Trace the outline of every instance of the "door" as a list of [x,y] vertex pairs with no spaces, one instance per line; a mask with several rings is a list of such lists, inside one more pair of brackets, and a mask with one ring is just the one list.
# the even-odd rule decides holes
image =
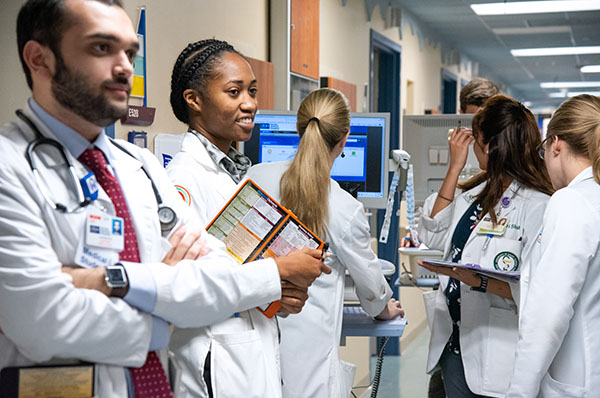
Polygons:
[[457,77],[451,73],[445,70],[442,70],[442,112],[445,114],[456,114],[458,110],[457,107]]

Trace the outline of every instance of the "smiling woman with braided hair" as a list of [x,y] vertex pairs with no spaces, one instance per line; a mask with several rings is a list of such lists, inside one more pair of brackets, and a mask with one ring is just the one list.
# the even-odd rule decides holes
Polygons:
[[[181,151],[170,162],[167,171],[173,181],[206,226],[235,191],[237,183],[242,179],[250,165],[250,161],[231,146],[234,141],[245,141],[250,138],[254,125],[253,121],[257,108],[257,81],[249,64],[232,46],[223,41],[211,39],[189,44],[178,57],[173,68],[170,99],[175,116],[189,127],[182,141]],[[191,395],[197,397],[223,396],[238,397],[281,397],[277,319],[268,319],[255,309],[250,309],[221,323],[198,329],[176,329],[172,335],[170,347],[183,365],[182,381]],[[298,313],[306,299],[306,291],[284,286],[282,290],[282,307],[289,313]]]

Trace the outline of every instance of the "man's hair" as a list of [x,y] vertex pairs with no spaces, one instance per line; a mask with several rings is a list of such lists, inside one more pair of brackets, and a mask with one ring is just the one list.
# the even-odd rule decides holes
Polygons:
[[489,98],[502,92],[499,86],[487,79],[483,78],[474,78],[460,90],[460,109],[465,114],[467,106],[472,105],[479,107]]
[[[51,49],[55,55],[60,56],[59,46],[62,38],[62,34],[70,25],[70,23],[65,0],[29,0],[20,9],[17,20],[17,42],[20,60],[27,79],[28,86],[33,89],[33,84],[30,71],[23,58],[23,50],[26,43],[32,39]],[[111,6],[115,5],[122,8],[122,4],[121,0],[92,0],[98,1]]]

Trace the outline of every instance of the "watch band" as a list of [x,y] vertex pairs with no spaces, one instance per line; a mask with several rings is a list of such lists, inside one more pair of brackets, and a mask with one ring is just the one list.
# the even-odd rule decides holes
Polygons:
[[479,287],[471,287],[470,290],[476,291],[484,293],[487,291],[488,279],[488,277],[483,275],[479,275],[481,281]]
[[111,290],[110,297],[114,297],[121,298],[125,297],[128,291],[129,286],[125,286],[123,287],[112,287]]

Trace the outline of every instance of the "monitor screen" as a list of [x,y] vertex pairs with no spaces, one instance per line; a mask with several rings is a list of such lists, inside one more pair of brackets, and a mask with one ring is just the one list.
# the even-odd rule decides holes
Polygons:
[[[350,135],[342,153],[335,161],[330,176],[337,181],[341,187],[363,202],[366,207],[375,208],[385,208],[387,200],[388,178],[387,173],[388,169],[389,113],[351,113]],[[255,117],[255,125],[251,139],[243,144],[241,148],[246,156],[250,158],[254,164],[258,163],[291,160],[297,151],[299,141],[299,137],[296,131],[296,114],[291,112],[261,111]]]

